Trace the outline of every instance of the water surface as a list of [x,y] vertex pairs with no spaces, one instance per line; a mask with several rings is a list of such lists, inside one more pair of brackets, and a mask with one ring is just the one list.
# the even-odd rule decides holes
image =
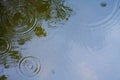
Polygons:
[[120,62],[119,58],[120,54],[120,40],[119,36],[120,32],[120,1],[118,0],[73,0],[17,0],[1,0],[0,3],[0,80],[119,80],[120,78],[119,73],[120,75]]

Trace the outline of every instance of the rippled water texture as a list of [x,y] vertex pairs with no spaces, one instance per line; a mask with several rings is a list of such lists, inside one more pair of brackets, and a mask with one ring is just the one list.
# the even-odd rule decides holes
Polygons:
[[89,26],[91,28],[97,28],[101,27],[104,28],[108,28],[106,29],[110,28],[111,25],[115,25],[120,18],[118,17],[120,13],[119,8],[119,4],[120,6],[119,0],[107,0],[97,1],[99,0],[87,1],[88,2],[81,0],[77,3],[80,3],[78,9],[78,11],[77,11],[79,14],[79,20],[82,26],[87,27],[89,30]]
[[[9,78],[11,80],[11,76],[10,76],[3,74],[7,72],[7,70],[13,70],[10,68],[17,68],[18,73],[17,74],[16,76],[23,76],[29,78],[37,76],[40,72],[41,68],[41,64],[39,58],[33,57],[34,56],[29,56],[23,57],[25,53],[23,52],[25,44],[31,40],[35,37],[39,37],[39,38],[48,36],[47,35],[47,30],[49,30],[49,28],[60,27],[65,23],[71,15],[72,9],[66,5],[64,4],[65,0],[0,0],[0,80],[5,80]],[[11,75],[9,71],[8,72],[7,74]],[[59,23],[61,26],[58,26]],[[14,69],[12,72],[13,72],[14,75]],[[13,75],[12,76],[14,79]]]
[[119,36],[120,32],[120,0],[0,0],[0,80],[119,80],[120,76],[119,77],[120,71],[120,62],[119,58],[120,54],[120,40]]
[[41,66],[39,59],[35,58],[37,57],[27,56],[29,57],[24,57],[19,61],[18,65],[19,67],[18,66],[20,73],[25,77],[29,77],[27,78],[31,77],[34,77],[35,76],[40,72]]
[[35,18],[35,14],[34,9],[32,6],[31,9],[29,3],[25,3],[21,1],[22,2],[18,1],[14,1],[14,0],[12,1],[2,1],[2,4],[0,10],[1,8],[1,18],[2,26],[7,27],[5,28],[9,27],[9,29],[11,28],[13,32],[17,33],[15,34],[20,34],[22,35],[28,32],[33,29],[36,23],[37,19]]
[[4,56],[4,54],[8,53],[10,51],[11,47],[11,42],[7,39],[9,38],[1,37],[0,38],[0,56]]

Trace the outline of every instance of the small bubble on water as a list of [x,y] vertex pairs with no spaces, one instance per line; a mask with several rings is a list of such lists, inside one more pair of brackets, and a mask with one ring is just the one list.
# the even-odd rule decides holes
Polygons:
[[106,7],[107,5],[107,3],[106,2],[102,2],[100,5],[102,6],[100,7]]

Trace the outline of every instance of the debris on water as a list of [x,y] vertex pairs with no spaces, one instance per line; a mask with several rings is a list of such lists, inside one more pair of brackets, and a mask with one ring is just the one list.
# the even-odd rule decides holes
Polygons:
[[107,3],[103,2],[100,4],[102,7],[106,7],[107,5]]

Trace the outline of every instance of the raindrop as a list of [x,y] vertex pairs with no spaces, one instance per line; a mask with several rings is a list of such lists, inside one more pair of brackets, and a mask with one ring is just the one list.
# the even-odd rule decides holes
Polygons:
[[38,74],[39,74],[41,67],[41,65],[39,59],[36,59],[38,58],[31,56],[27,56],[29,57],[24,57],[20,60],[18,65],[19,67],[19,72],[24,76],[29,77],[33,77],[37,75]]

